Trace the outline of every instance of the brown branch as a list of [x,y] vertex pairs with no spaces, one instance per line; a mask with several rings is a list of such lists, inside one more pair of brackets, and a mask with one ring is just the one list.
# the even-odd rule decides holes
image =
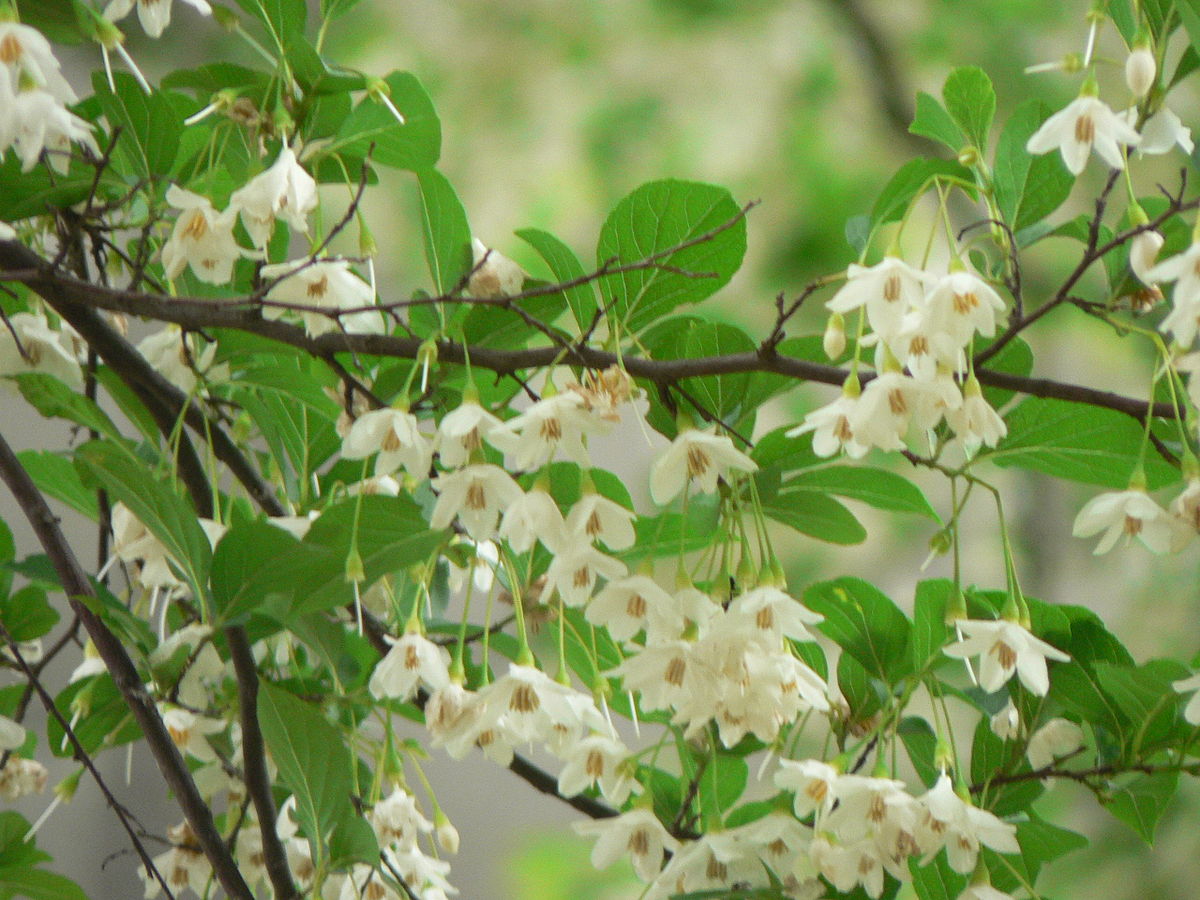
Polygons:
[[1150,775],[1165,773],[1177,773],[1200,775],[1200,762],[1188,764],[1173,764],[1157,765],[1148,763],[1109,764],[1083,769],[1058,769],[1055,762],[1037,770],[1015,773],[1001,774],[970,786],[970,792],[974,794],[981,793],[991,787],[1050,778],[1057,778],[1071,780],[1088,786],[1093,778],[1104,778],[1134,773]]
[[5,439],[0,434],[0,476],[8,486],[52,563],[74,613],[78,616],[143,734],[159,768],[214,871],[214,875],[229,896],[241,900],[252,900],[253,896],[222,839],[213,819],[211,809],[200,794],[183,758],[167,730],[126,649],[88,604],[98,600],[91,584],[58,526],[58,521]]

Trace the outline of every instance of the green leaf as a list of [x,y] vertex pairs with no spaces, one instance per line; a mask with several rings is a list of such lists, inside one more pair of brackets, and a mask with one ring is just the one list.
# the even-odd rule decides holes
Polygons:
[[95,96],[112,128],[121,127],[116,151],[124,156],[128,164],[121,167],[132,174],[147,178],[169,175],[174,165],[183,129],[182,121],[170,99],[160,90],[147,95],[133,76],[122,72],[113,73],[114,90],[110,89],[104,73],[95,72],[92,77]]
[[909,868],[913,876],[912,884],[917,896],[921,900],[958,900],[966,888],[968,881],[967,877],[951,869],[944,853],[939,853],[928,865],[922,865],[918,857],[911,857],[908,862]]
[[0,518],[0,594],[7,595],[11,588],[13,576],[13,571],[10,567],[15,557],[15,542],[11,530],[5,521]]
[[963,133],[950,115],[937,99],[925,92],[919,92],[917,96],[915,117],[909,128],[909,132],[942,143],[956,154],[961,150],[964,143]]
[[1029,139],[1051,112],[1041,99],[1030,99],[1021,104],[1008,119],[997,144],[993,174],[997,203],[1002,217],[1015,232],[1037,223],[1054,211],[1068,198],[1075,179],[1061,162],[1057,154],[1030,155],[1025,148]]
[[415,76],[405,72],[393,72],[384,79],[390,90],[390,100],[405,118],[405,124],[401,125],[382,101],[369,94],[360,101],[343,123],[338,133],[322,151],[324,155],[337,153],[365,157],[375,145],[370,159],[375,163],[400,169],[417,172],[433,167],[440,156],[441,140],[440,124],[431,100]]
[[449,181],[435,169],[424,169],[418,173],[422,204],[422,230],[426,257],[435,288],[443,295],[449,294],[472,268],[472,235],[465,211]]
[[286,48],[292,35],[304,33],[307,17],[307,0],[236,0],[238,5],[264,25],[279,50]]
[[321,0],[321,12],[323,17],[330,19],[343,14],[348,11],[357,4],[361,0]]
[[804,602],[809,608],[825,616],[825,621],[818,626],[821,631],[860,662],[869,673],[887,684],[895,684],[911,671],[907,653],[911,626],[904,614],[890,599],[871,584],[855,578],[845,577],[815,584],[805,591]]
[[[0,159],[0,220],[11,221],[54,212],[84,202],[91,195],[96,179],[95,170],[74,159],[68,172],[65,176],[47,166],[37,166],[29,172],[22,172],[20,157],[11,153]],[[96,195],[101,198],[119,198],[129,189],[113,171],[107,170],[102,174]]]
[[711,547],[712,537],[718,527],[718,512],[716,504],[700,498],[691,498],[687,506],[686,515],[672,511],[664,512],[656,516],[639,516],[634,522],[636,538],[634,546],[621,554],[622,559],[633,561],[645,558],[651,559],[702,550]]
[[868,466],[833,465],[802,472],[783,482],[780,488],[782,495],[798,491],[812,491],[836,495],[865,503],[878,509],[917,514],[938,521],[938,516],[919,488],[903,476],[887,470]]
[[1174,661],[1157,660],[1138,667],[1132,667],[1103,662],[1095,662],[1094,669],[1098,683],[1105,693],[1136,728],[1133,737],[1133,745],[1125,749],[1130,757],[1137,757],[1147,749],[1172,737],[1172,733],[1178,725],[1181,732],[1177,737],[1185,738],[1190,726],[1185,729],[1178,719],[1179,695],[1173,690],[1172,683],[1190,675],[1186,667]]
[[884,699],[878,687],[878,682],[851,654],[845,653],[839,657],[837,665],[837,684],[848,705],[852,724],[865,727],[882,708]]
[[38,487],[44,494],[59,500],[94,522],[98,519],[98,507],[96,493],[84,487],[78,473],[68,456],[49,451],[25,450],[17,453],[22,465]]
[[655,259],[657,264],[682,271],[652,267],[601,278],[600,289],[607,309],[628,331],[636,331],[682,304],[701,302],[727,283],[740,266],[746,249],[746,226],[740,210],[727,190],[709,184],[665,179],[642,185],[618,203],[601,228],[597,252],[598,263],[632,264],[710,234],[710,238]]
[[60,619],[60,614],[49,604],[45,590],[30,583],[0,602],[0,620],[13,639],[18,642],[30,641],[44,636],[50,632]]
[[196,598],[205,597],[212,552],[208,539],[191,504],[175,491],[171,481],[163,479],[112,444],[94,440],[76,450],[76,465],[99,481],[115,499],[127,506],[137,519],[163,544],[173,561],[180,567]]
[[950,630],[945,621],[947,605],[956,585],[951,581],[946,579],[924,580],[916,586],[910,654],[914,671],[922,672],[931,662],[935,663],[943,657],[941,651],[950,638]]
[[[1055,399],[1026,397],[1006,417],[1008,435],[987,457],[998,466],[1030,468],[1056,477],[1114,488],[1126,488],[1140,456],[1142,429],[1132,418],[1112,410]],[[1145,458],[1145,472],[1149,488],[1153,490],[1178,480],[1178,471],[1152,452]]]
[[1147,845],[1152,845],[1156,827],[1167,806],[1176,793],[1178,782],[1178,772],[1160,772],[1160,773],[1135,775],[1120,786],[1113,789],[1106,805],[1110,813],[1133,829]]
[[87,900],[87,896],[80,886],[65,876],[47,870],[22,867],[0,867],[0,899],[21,898],[21,900]]
[[119,442],[123,441],[121,434],[107,414],[91,400],[71,388],[53,376],[39,373],[27,373],[16,377],[19,388],[24,398],[45,417],[66,419]]
[[1036,877],[1042,865],[1056,860],[1070,853],[1088,846],[1088,839],[1082,835],[1046,822],[1032,815],[1028,820],[1016,822],[1017,836],[1026,870],[1032,879]]
[[910,716],[901,720],[897,732],[903,743],[916,772],[926,786],[933,786],[941,770],[935,763],[935,755],[937,739],[932,727],[926,719]]
[[973,177],[970,171],[955,161],[927,158],[919,158],[910,161],[899,169],[881,192],[871,212],[871,228],[876,229],[882,225],[901,219],[912,200],[927,189],[935,180],[941,178],[954,179],[967,183],[973,183]]
[[866,531],[859,521],[844,505],[823,493],[803,491],[794,491],[785,494],[781,492],[763,503],[764,514],[806,535],[835,544],[861,544],[866,539]]
[[987,152],[989,132],[996,105],[996,97],[990,78],[982,69],[974,66],[959,67],[951,72],[943,86],[943,97],[948,113],[980,152]]
[[[582,264],[569,247],[550,232],[528,227],[514,233],[528,244],[543,258],[557,282],[565,282],[586,276]],[[591,284],[582,284],[566,290],[564,294],[577,324],[582,331],[589,328],[598,309],[595,292]]]
[[[1032,370],[1033,362],[1033,352],[1029,345],[1022,338],[1018,337],[1008,342],[995,356],[987,361],[987,370],[1022,376],[1028,376]],[[991,386],[983,386],[983,395],[993,409],[1001,409],[1015,396],[1015,391]],[[978,345],[980,349],[985,349]]]
[[276,589],[273,561],[296,553],[300,542],[283,529],[264,521],[256,521],[232,526],[222,537],[213,554],[211,573],[212,595],[215,611],[225,621],[233,620],[248,611]]
[[287,691],[263,680],[258,694],[258,716],[264,739],[272,759],[278,767],[280,780],[295,796],[297,817],[312,849],[313,858],[319,867],[325,863],[330,840],[336,826],[345,819],[346,810],[353,812],[350,798],[353,761],[340,732],[315,708]]

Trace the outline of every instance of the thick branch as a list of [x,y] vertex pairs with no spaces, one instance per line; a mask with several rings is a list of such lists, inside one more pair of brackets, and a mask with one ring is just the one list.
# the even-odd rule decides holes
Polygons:
[[211,810],[199,792],[184,761],[166,728],[133,663],[120,641],[81,598],[97,599],[92,586],[58,526],[58,521],[7,442],[0,434],[0,476],[9,487],[54,566],[74,613],[78,616],[144,735],[158,766],[213,869],[215,877],[230,897],[249,900],[253,897],[214,822]]

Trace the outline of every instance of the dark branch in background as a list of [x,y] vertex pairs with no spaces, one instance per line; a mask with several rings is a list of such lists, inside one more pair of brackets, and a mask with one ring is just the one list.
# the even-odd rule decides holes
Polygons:
[[0,623],[0,637],[5,643],[10,654],[25,677],[29,686],[38,696],[48,715],[58,723],[73,748],[74,756],[92,776],[109,806],[114,812],[127,833],[135,851],[147,872],[158,882],[170,900],[174,900],[174,895],[168,883],[149,855],[127,810],[116,798],[97,769],[90,755],[79,740],[69,722],[56,705],[53,698],[41,682],[39,674],[24,658],[11,634]]
[[82,598],[94,603],[97,598],[87,577],[58,526],[58,521],[5,439],[0,434],[0,475],[11,491],[52,563],[73,610],[87,631],[120,693],[142,731],[159,768],[212,867],[217,880],[231,898],[253,900],[253,896],[215,825],[211,810],[199,792],[183,758],[175,745],[124,646]]
[[914,150],[923,155],[929,153],[932,143],[908,130],[914,116],[908,100],[912,93],[908,88],[904,73],[897,64],[885,37],[858,0],[827,0],[827,4],[834,15],[844,22],[860,47],[868,71],[863,80],[868,87],[874,87],[876,99],[889,123],[901,134]]

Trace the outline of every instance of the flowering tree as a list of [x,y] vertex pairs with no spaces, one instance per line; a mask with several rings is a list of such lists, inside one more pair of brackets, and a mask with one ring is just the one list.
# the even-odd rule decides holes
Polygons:
[[[0,3],[0,369],[12,396],[79,429],[71,448],[14,452],[0,427],[0,474],[44,551],[17,561],[4,528],[0,640],[18,689],[0,693],[0,790],[10,799],[45,788],[44,754],[72,757],[99,782],[141,862],[146,896],[446,898],[459,837],[420,769],[425,752],[483,756],[578,811],[597,867],[627,856],[650,897],[914,897],[942,900],[1035,896],[1040,868],[1086,841],[1047,819],[1037,803],[1049,780],[1072,779],[1147,839],[1182,775],[1200,773],[1198,677],[1177,659],[1138,663],[1088,607],[1023,595],[994,467],[1023,467],[1105,489],[1081,509],[1073,530],[1105,552],[1136,538],[1154,553],[1186,551],[1200,525],[1199,401],[1200,247],[1186,185],[1138,185],[1142,156],[1192,150],[1191,134],[1167,105],[1173,88],[1199,67],[1200,7],[1190,2],[1112,0],[1091,11],[1085,51],[1058,66],[1081,83],[1078,99],[1056,112],[1035,97],[997,124],[992,82],[978,67],[951,71],[939,99],[922,93],[911,130],[947,151],[903,165],[867,215],[848,223],[847,269],[776,297],[774,326],[759,336],[687,311],[725,286],[742,262],[752,208],[715,185],[667,179],[637,187],[602,222],[593,265],[545,230],[516,233],[545,264],[538,277],[477,240],[439,161],[442,130],[430,97],[410,73],[368,76],[326,58],[323,38],[355,0],[325,0],[311,22],[303,0],[237,0],[238,11],[187,0],[257,49],[256,67],[214,61],[149,84],[121,46],[134,0]],[[902,606],[857,574],[790,584],[782,561],[797,534],[838,544],[863,541],[863,527],[838,497],[928,520],[933,551],[953,555],[953,578],[920,580]],[[1041,378],[1025,334],[1071,310],[1109,325],[1150,353],[1145,395],[1111,393],[1102,366],[1070,383]],[[375,282],[375,243],[361,213],[382,168],[410,171],[418,182],[429,279],[415,289]],[[145,740],[182,819],[157,854],[94,769],[94,757]],[[47,867],[22,816],[3,813],[0,878],[5,896],[79,897],[82,891]],[[596,436],[619,427],[669,440],[649,468],[650,505],[636,511],[629,487],[590,454]],[[1005,583],[979,586],[961,549],[964,510],[992,503]],[[1021,271],[1028,251],[1052,236],[1074,241],[1070,272],[1051,293],[1027,296]],[[761,407],[804,381],[841,388],[832,401],[775,431],[755,426]],[[63,76],[49,39],[98,43],[105,65],[83,101]],[[103,550],[93,571],[64,538],[48,499],[97,524]],[[1089,165],[1109,175],[1075,218],[1058,212]],[[1124,79],[1103,72],[1093,51],[1101,29],[1125,43]],[[948,483],[950,504],[938,510],[898,468],[927,470]],[[141,28],[154,37],[170,25],[170,0],[137,0]],[[44,680],[45,665],[83,643],[83,657],[65,687]],[[801,307],[825,304],[825,334],[789,336]],[[49,715],[44,740],[19,724],[35,699]],[[346,234],[358,237],[357,257],[330,252]]]

